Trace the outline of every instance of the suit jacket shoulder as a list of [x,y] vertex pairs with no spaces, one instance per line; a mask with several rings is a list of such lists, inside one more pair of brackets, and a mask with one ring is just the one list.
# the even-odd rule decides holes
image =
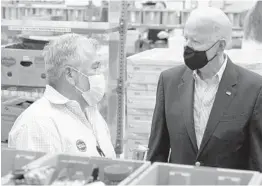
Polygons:
[[239,81],[242,83],[240,84],[252,86],[252,87],[249,88],[262,88],[262,76],[261,76],[258,74],[249,70],[244,68],[237,65],[235,65],[237,72],[238,70]]
[[174,67],[166,70],[162,72],[163,80],[164,82],[169,80],[174,79],[180,80],[184,73],[187,68],[185,65],[181,65]]

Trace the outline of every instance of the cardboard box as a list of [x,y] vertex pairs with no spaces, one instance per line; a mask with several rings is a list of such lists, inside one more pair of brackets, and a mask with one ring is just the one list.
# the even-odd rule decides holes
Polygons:
[[32,50],[18,49],[6,48],[2,48],[1,53],[2,51],[1,61],[2,59],[2,75],[1,73],[2,81],[2,85],[26,86],[37,87],[45,87],[46,83],[45,65],[41,50]]
[[128,97],[127,100],[127,108],[130,109],[128,108],[135,109],[154,109],[155,107],[155,103],[156,101],[154,97],[138,97],[140,98],[136,97],[135,98],[133,97]]
[[127,89],[127,96],[130,97],[142,97],[140,96],[144,97],[148,96],[149,97],[156,97],[156,91],[152,91],[150,90],[146,91],[142,90],[131,90]]
[[154,109],[128,109],[127,111],[127,115],[136,115],[136,116],[140,115],[144,116],[142,115],[153,116]]
[[152,121],[150,120],[146,120],[148,121],[128,121],[128,133],[132,133],[139,134],[139,133],[146,134],[150,134],[151,126]]

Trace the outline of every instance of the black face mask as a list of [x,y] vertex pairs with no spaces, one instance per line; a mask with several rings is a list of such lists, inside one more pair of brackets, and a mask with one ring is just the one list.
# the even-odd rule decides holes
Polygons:
[[191,70],[195,70],[200,69],[207,65],[209,61],[211,61],[218,55],[216,54],[209,60],[207,58],[206,52],[212,48],[217,42],[215,44],[211,46],[208,50],[204,51],[195,51],[193,48],[186,46],[184,50],[184,59],[185,63]]

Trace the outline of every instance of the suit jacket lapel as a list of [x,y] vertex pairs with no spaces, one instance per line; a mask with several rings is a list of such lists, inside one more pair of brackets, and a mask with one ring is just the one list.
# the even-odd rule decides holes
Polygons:
[[219,86],[213,106],[213,107],[210,114],[206,129],[198,153],[198,154],[197,158],[201,153],[207,144],[209,140],[214,132],[218,124],[221,117],[225,112],[233,99],[234,99],[236,91],[236,87],[235,86],[237,83],[237,73],[236,73],[234,65],[228,57],[228,62],[222,78]]
[[193,113],[193,109],[194,81],[192,74],[192,71],[188,69],[187,68],[182,78],[182,80],[178,87],[182,112],[183,114],[184,121],[187,131],[188,134],[192,143],[193,148],[196,153],[197,153],[197,147],[195,131],[194,126]]

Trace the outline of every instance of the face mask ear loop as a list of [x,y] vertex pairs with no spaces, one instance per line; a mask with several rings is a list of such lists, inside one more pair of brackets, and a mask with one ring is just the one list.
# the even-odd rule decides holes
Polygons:
[[216,45],[220,40],[219,40],[213,44],[210,48],[205,51],[206,53],[208,51]]
[[[77,69],[73,67],[69,66],[68,67],[74,70],[80,74],[88,79],[89,82],[89,77],[83,73],[81,72]],[[83,94],[85,92],[79,88],[75,85],[74,86],[79,92]]]
[[[208,51],[216,45],[219,41],[219,40],[213,44],[209,49],[204,52],[207,52]],[[208,59],[208,62],[212,61],[217,55],[216,53],[209,61]]]
[[214,56],[214,57],[207,61],[209,62],[213,60],[217,55],[216,53]]
[[79,88],[75,85],[74,87],[81,93],[83,94],[85,92]]

